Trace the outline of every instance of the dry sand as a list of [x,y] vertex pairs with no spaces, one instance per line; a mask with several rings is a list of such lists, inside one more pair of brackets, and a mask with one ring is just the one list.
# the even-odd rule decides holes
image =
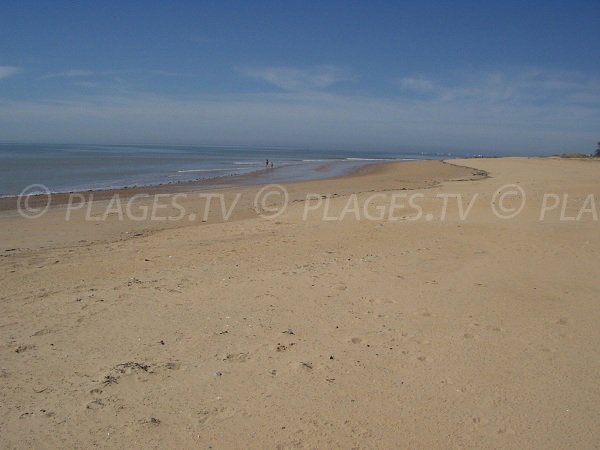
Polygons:
[[[83,208],[65,222],[66,205],[53,207],[39,220],[24,220],[14,211],[0,212],[0,448],[536,448],[599,448],[600,439],[600,338],[599,224],[588,211],[577,220],[560,220],[560,206],[539,221],[544,192],[570,195],[563,216],[576,217],[589,193],[598,195],[600,165],[591,161],[509,158],[442,162],[412,162],[373,167],[351,177],[287,185],[291,200],[285,212],[274,220],[256,216],[252,200],[259,187],[222,190],[228,206],[238,192],[243,194],[229,221],[214,207],[204,223],[197,197],[181,200],[186,212],[195,211],[197,219],[164,222],[121,220],[114,211],[103,220],[86,221]],[[323,207],[304,216],[306,193],[332,194],[329,217],[351,209],[352,192],[360,205],[377,192],[371,207],[387,208],[392,194],[416,194],[425,214],[418,220],[411,220],[411,211],[395,210],[398,220],[366,220],[364,212],[346,214],[341,221],[323,219]],[[521,196],[509,195],[492,203],[493,192],[506,183],[517,183],[526,193],[525,207],[514,219],[502,220],[494,215],[491,206],[519,207]],[[460,219],[455,197],[445,194],[463,194],[464,208],[476,196],[465,220]],[[93,204],[96,214],[106,210],[107,200]],[[448,201],[447,215],[441,220],[443,201]]]

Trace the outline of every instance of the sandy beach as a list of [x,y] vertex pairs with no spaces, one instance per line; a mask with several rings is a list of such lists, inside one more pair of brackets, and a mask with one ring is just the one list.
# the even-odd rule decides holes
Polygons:
[[598,448],[600,444],[600,285],[597,267],[600,255],[598,204],[600,164],[596,161],[549,158],[485,158],[468,160],[404,162],[370,166],[348,177],[284,184],[288,202],[279,194],[260,197],[262,186],[223,187],[207,191],[189,189],[173,203],[173,191],[140,198],[124,213],[131,194],[116,202],[105,196],[88,207],[89,193],[53,206],[38,219],[26,219],[9,207],[0,212],[0,448],[7,448],[557,448]]

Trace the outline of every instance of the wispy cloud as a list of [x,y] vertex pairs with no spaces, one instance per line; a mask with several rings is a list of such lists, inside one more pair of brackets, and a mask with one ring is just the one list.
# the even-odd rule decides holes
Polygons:
[[437,85],[433,82],[423,77],[405,77],[398,80],[399,85],[403,90],[420,93],[429,93],[437,89]]
[[79,69],[72,69],[64,71],[51,73],[42,76],[38,79],[67,78],[81,78],[117,76],[132,74],[145,75],[168,76],[180,76],[180,73],[166,70],[148,69],[123,69],[111,70],[95,71]]
[[75,69],[59,72],[47,74],[40,77],[40,79],[61,78],[65,78],[82,77],[94,75],[94,72],[87,70]]
[[82,80],[80,81],[75,81],[73,84],[73,85],[86,88],[94,88],[99,86],[100,85],[96,82]]
[[[560,73],[547,70],[522,69],[508,72],[487,72],[450,75],[444,78],[413,76],[416,81],[400,83],[397,95],[387,96],[331,93],[323,88],[287,89],[269,92],[238,94],[189,95],[184,96],[137,93],[125,90],[91,90],[95,95],[74,95],[36,101],[0,100],[0,125],[7,140],[123,142],[140,141],[245,145],[291,145],[316,147],[385,148],[400,150],[439,150],[459,152],[533,152],[592,151],[598,139],[598,124],[600,120],[600,86],[597,78],[578,73]],[[334,82],[329,80],[316,85],[325,87]],[[70,123],[68,136],[63,126]]]
[[422,76],[409,77],[397,79],[401,95],[408,94],[428,94],[430,101],[483,103],[488,104],[526,104],[530,105],[541,104],[584,104],[600,106],[600,78],[573,72],[564,72],[532,68],[519,69],[521,70],[477,72],[466,74],[454,74],[445,78],[439,78],[435,79]]
[[23,70],[19,67],[13,66],[0,66],[0,79],[7,78],[15,75],[22,71]]
[[261,81],[265,82],[287,91],[306,91],[323,89],[343,81],[354,81],[358,77],[349,69],[333,65],[321,65],[310,68],[278,67],[273,66],[261,67],[235,67],[236,71],[242,75]]

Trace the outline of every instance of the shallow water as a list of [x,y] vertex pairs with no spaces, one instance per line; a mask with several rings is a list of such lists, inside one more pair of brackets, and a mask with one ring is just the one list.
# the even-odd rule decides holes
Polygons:
[[[392,152],[294,149],[151,145],[88,145],[66,144],[0,144],[0,196],[17,195],[30,185],[37,184],[45,186],[52,192],[65,192],[161,184],[257,173],[256,181],[264,182],[278,182],[314,179],[341,175],[367,164],[383,160],[410,159],[439,159],[464,155]],[[266,158],[274,162],[275,170],[268,170],[265,164]]]

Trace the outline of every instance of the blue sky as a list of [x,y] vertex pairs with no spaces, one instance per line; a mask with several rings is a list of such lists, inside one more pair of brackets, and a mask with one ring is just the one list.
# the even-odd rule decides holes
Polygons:
[[596,1],[411,2],[275,2],[130,2],[4,1],[0,6],[0,141],[125,143],[141,142],[222,145],[273,145],[323,148],[459,151],[502,153],[551,153],[561,151],[592,151],[600,137],[600,2]]

